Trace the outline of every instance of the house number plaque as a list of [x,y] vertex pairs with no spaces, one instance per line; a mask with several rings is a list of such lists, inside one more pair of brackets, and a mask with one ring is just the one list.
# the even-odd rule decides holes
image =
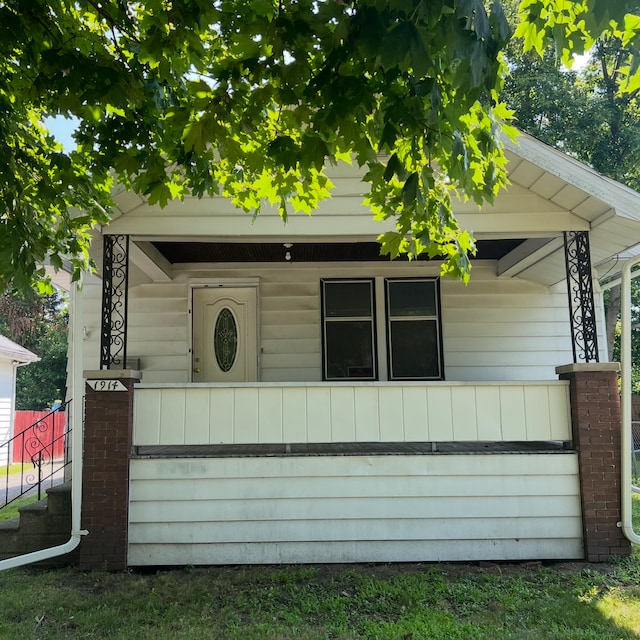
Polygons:
[[120,380],[110,379],[98,379],[94,380],[87,380],[87,384],[92,390],[101,392],[122,391],[127,391],[127,387]]

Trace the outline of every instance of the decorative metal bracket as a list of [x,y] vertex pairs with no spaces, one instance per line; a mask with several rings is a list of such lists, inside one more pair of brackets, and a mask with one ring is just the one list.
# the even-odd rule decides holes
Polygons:
[[589,362],[599,362],[599,354],[598,349],[590,249],[588,231],[572,231],[564,233],[565,256],[573,353],[574,364],[580,361]]
[[127,331],[128,269],[129,265],[129,235],[103,235],[103,271],[102,312],[100,369],[124,369],[126,365]]

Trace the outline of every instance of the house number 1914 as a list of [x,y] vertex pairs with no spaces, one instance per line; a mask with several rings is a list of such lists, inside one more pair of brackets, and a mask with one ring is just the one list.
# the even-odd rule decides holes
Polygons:
[[101,392],[122,391],[127,391],[126,386],[120,380],[108,379],[99,379],[95,380],[87,380],[88,385],[92,390]]

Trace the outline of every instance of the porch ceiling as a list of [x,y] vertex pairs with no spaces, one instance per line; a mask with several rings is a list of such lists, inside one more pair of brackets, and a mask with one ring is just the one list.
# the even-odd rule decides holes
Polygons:
[[[227,242],[152,242],[154,247],[170,264],[185,263],[211,263],[284,262],[286,249],[283,243]],[[389,261],[389,257],[380,255],[380,245],[376,242],[353,242],[329,243],[299,242],[292,245],[289,250],[293,262]],[[498,260],[520,245],[524,241],[517,239],[507,240],[479,240],[476,260]]]

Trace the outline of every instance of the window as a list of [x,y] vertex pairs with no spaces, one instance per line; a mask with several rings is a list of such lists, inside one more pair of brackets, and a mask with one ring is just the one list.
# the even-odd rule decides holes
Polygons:
[[364,379],[415,380],[442,379],[443,375],[439,296],[439,282],[437,278],[391,278],[381,279],[321,280],[323,335],[323,378],[327,380]]
[[323,338],[324,350],[324,379],[331,380],[358,378],[372,380],[378,378],[375,364],[374,297],[374,280],[331,281],[325,280],[322,284],[322,305],[324,324]]

